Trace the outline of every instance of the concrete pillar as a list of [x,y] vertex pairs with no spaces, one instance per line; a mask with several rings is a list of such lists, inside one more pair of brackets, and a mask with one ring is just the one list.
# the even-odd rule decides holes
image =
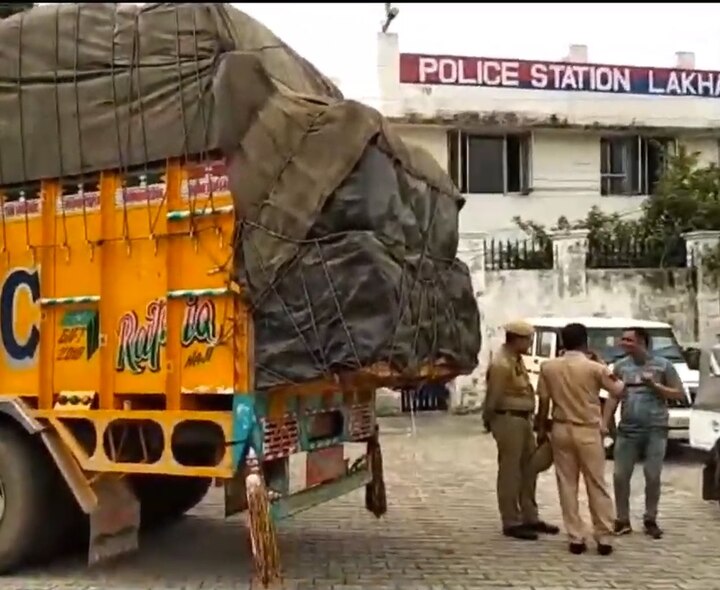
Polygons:
[[678,51],[676,54],[676,68],[678,69],[691,70],[695,69],[695,56],[694,52]]
[[704,230],[685,233],[681,236],[685,239],[688,259],[687,263],[689,267],[693,266],[697,274],[697,290],[696,299],[698,324],[697,337],[702,346],[716,343],[716,338],[720,333],[720,289],[717,278],[709,274],[705,269],[703,263],[704,256],[710,251],[714,251],[720,242],[720,231]]
[[400,60],[399,39],[397,33],[387,33],[379,32],[377,39],[377,72],[381,103],[380,108],[381,113],[386,116],[400,116],[402,112],[400,85]]
[[576,296],[584,296],[587,291],[586,268],[586,258],[588,250],[588,230],[581,229],[577,230],[562,230],[551,234],[554,252],[553,267],[556,272],[556,295],[559,299]]

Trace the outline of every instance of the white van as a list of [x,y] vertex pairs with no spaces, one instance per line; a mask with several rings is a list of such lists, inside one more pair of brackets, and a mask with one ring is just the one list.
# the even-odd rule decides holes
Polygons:
[[[612,363],[625,355],[620,347],[620,339],[623,331],[632,327],[641,327],[647,330],[651,338],[650,347],[655,355],[664,357],[671,361],[682,381],[685,389],[686,399],[669,401],[669,438],[673,440],[687,442],[689,438],[690,410],[698,390],[699,372],[689,368],[675,337],[671,326],[666,323],[632,319],[628,318],[590,317],[560,318],[556,317],[527,318],[526,320],[536,328],[530,354],[523,357],[534,387],[538,384],[539,368],[543,361],[557,356],[560,330],[569,323],[580,323],[586,326],[588,330],[589,348],[594,351],[612,368]],[[602,390],[601,398],[606,400],[608,393]],[[619,407],[616,416],[616,424],[619,417]]]
[[693,448],[704,451],[710,451],[717,445],[720,438],[720,343],[702,349],[700,360],[700,383],[697,401],[690,414],[690,443]]
[[701,349],[700,362],[700,381],[699,390],[695,404],[690,413],[690,443],[693,448],[703,451],[706,459],[702,474],[702,499],[720,501],[720,343]]

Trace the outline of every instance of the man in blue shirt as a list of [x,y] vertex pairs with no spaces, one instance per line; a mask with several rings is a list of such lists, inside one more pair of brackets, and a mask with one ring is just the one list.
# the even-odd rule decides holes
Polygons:
[[[615,534],[622,535],[632,532],[629,513],[630,483],[636,461],[644,455],[645,497],[644,532],[656,540],[664,535],[656,521],[661,488],[661,473],[666,451],[668,432],[668,412],[666,400],[686,398],[682,383],[670,360],[653,355],[649,347],[650,339],[647,331],[641,327],[625,330],[621,339],[621,346],[628,355],[614,364],[613,373],[626,384],[622,395],[621,416],[618,426],[614,452],[614,488],[616,511]],[[611,423],[618,401],[610,397],[606,404],[604,415],[605,428]]]

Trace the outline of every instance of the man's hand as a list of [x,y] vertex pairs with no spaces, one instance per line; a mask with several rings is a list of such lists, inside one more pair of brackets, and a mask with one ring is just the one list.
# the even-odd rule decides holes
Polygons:
[[592,350],[587,350],[586,355],[590,360],[604,364],[605,364],[596,352]]
[[685,399],[685,394],[681,384],[679,388],[670,387],[654,380],[652,374],[648,373],[642,373],[641,379],[642,383],[648,386],[657,395],[664,400],[668,400],[677,399],[681,400]]
[[644,386],[645,385],[651,389],[658,395],[663,399],[668,399],[673,396],[668,396],[662,384],[657,382],[654,378],[652,373],[644,373],[640,376],[640,380]]
[[600,432],[603,437],[607,436],[609,432],[609,428],[606,422],[603,420],[601,423],[600,428]]
[[628,391],[627,384],[623,382],[615,375],[611,375],[611,380],[616,383],[619,382],[623,384],[623,387],[615,392],[614,399],[620,400],[624,399],[627,395]]
[[662,392],[658,387],[660,384],[655,381],[652,372],[643,372],[640,378],[642,383],[653,390],[656,393],[664,397]]

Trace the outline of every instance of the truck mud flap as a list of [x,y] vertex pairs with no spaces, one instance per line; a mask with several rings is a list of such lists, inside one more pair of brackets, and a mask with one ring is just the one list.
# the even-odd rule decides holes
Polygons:
[[48,451],[83,512],[89,515],[97,508],[98,498],[85,474],[80,468],[77,462],[54,430],[47,429],[42,431],[40,435]]
[[99,479],[93,486],[98,499],[97,507],[90,513],[90,537],[88,557],[88,564],[93,565],[137,550],[139,545],[140,513],[140,505],[127,479],[115,476],[106,476]]
[[0,397],[0,413],[10,418],[16,423],[20,425],[27,433],[32,435],[41,432],[44,428],[42,424],[32,417],[26,405],[19,399],[14,396],[6,396],[4,395]]
[[344,476],[335,480],[311,487],[277,500],[272,504],[271,511],[274,520],[280,520],[304,511],[341,496],[366,485],[372,481],[372,476],[369,469],[365,467],[353,473]]

